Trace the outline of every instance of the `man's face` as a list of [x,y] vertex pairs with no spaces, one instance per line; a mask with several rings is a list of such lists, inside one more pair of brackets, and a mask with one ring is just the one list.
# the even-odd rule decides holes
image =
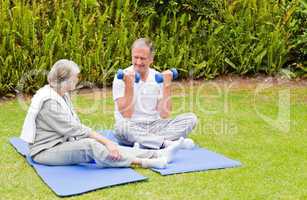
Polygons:
[[149,69],[150,66],[153,61],[153,59],[151,55],[150,50],[148,47],[145,47],[141,48],[133,48],[132,51],[132,64],[134,65],[134,69],[138,72],[142,74],[146,73]]

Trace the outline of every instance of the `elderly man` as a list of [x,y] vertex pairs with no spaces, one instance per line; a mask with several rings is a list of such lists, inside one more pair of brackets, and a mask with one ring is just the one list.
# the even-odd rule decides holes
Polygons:
[[[113,83],[113,98],[115,102],[115,127],[116,137],[124,144],[129,145],[133,145],[137,144],[144,148],[159,149],[170,145],[181,137],[186,137],[190,133],[197,123],[197,117],[192,113],[188,113],[179,115],[173,119],[169,119],[171,111],[171,88],[172,72],[169,70],[163,72],[164,81],[163,84],[156,83],[155,78],[156,71],[149,66],[153,63],[154,55],[154,49],[151,41],[144,38],[140,38],[133,43],[132,48],[132,65],[124,70],[125,74],[123,80],[120,80],[115,76]],[[186,148],[194,146],[193,140],[185,138],[183,143]],[[135,80],[135,73],[140,73],[140,80],[137,84]]]
[[119,146],[81,123],[72,106],[69,96],[69,92],[74,90],[78,81],[79,67],[72,61],[63,59],[56,62],[52,68],[48,75],[48,82],[49,84],[38,90],[32,99],[31,104],[24,122],[21,138],[30,144],[30,155],[35,162],[48,165],[68,165],[95,161],[99,167],[127,167],[133,164],[148,168],[146,167],[164,168],[168,162],[170,162],[174,153],[183,143],[180,141],[166,150],[145,150]]

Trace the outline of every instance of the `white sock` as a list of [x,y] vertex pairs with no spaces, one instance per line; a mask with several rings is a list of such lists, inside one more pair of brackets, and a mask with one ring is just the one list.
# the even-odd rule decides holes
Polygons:
[[135,141],[133,148],[138,149],[140,149],[140,144],[136,142]]
[[164,157],[159,157],[161,158],[145,159],[141,159],[141,164],[143,168],[156,168],[161,169],[166,168],[167,164],[167,159]]
[[193,140],[189,138],[185,138],[181,137],[179,138],[181,139],[174,141],[165,140],[163,144],[166,148],[172,145],[180,140],[184,140],[183,141],[181,145],[181,148],[184,149],[191,149],[195,147],[195,144]]
[[[183,149],[193,149],[195,146],[195,144],[193,140],[189,138],[184,138],[183,144],[182,145]],[[182,136],[181,138],[183,138]]]
[[173,142],[167,147],[163,149],[159,150],[157,150],[157,157],[164,157],[166,158],[168,163],[172,161],[174,157],[174,155],[178,150],[182,148],[184,139],[182,138],[181,138],[178,140]]

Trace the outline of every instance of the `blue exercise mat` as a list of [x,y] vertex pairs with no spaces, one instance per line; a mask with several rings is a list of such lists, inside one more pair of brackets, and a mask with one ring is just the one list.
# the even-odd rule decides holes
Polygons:
[[10,142],[16,149],[19,153],[26,157],[29,164],[35,169],[37,173],[48,186],[59,196],[70,196],[79,194],[105,187],[117,185],[127,183],[139,181],[147,179],[147,178],[139,174],[130,168],[105,168],[103,169],[99,168],[93,163],[79,165],[61,166],[51,166],[41,165],[34,162],[28,155],[29,150],[27,144],[22,140],[18,138],[11,138]]
[[167,168],[163,169],[151,169],[154,171],[158,172],[162,175],[170,175],[180,173],[192,172],[199,171],[203,171],[213,169],[220,169],[236,167],[241,166],[241,163],[238,161],[232,160],[224,156],[208,150],[201,148],[197,147],[189,150],[179,150],[176,154],[173,161],[168,164]]

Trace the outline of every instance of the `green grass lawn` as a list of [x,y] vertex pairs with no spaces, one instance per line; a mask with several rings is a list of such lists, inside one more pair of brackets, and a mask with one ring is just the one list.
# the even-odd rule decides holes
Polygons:
[[[295,85],[277,85],[262,90],[255,96],[255,92],[260,84],[253,83],[207,82],[191,86],[187,84],[183,87],[176,86],[174,90],[173,105],[174,115],[184,112],[195,112],[199,119],[198,126],[190,136],[201,146],[242,162],[243,166],[238,168],[179,174],[164,177],[150,170],[137,168],[138,172],[150,178],[146,181],[101,189],[71,198],[76,199],[211,199],[302,199],[307,199],[307,124],[307,87]],[[35,172],[8,142],[9,138],[19,135],[25,115],[25,111],[17,99],[0,103],[0,137],[1,151],[0,199],[59,199],[42,181]],[[102,93],[83,93],[74,95],[74,102],[82,121],[86,124],[97,129],[112,129],[114,120],[111,91]]]

